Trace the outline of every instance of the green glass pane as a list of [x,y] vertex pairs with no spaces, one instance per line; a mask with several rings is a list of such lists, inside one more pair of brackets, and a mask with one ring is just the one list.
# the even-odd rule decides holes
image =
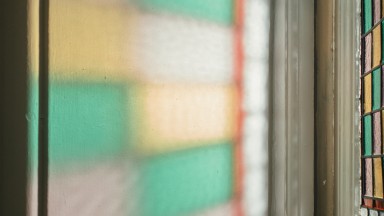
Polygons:
[[129,131],[126,124],[128,118],[127,101],[127,87],[123,84],[119,83],[75,82],[62,82],[56,81],[50,84],[49,98],[49,155],[51,164],[56,165],[60,165],[68,163],[75,163],[86,160],[100,160],[114,158],[119,156],[127,143]]
[[184,151],[180,151],[151,158],[146,161],[143,167],[142,180],[143,196],[142,207],[143,215],[148,216],[165,216],[182,215],[217,204],[226,202],[231,198],[233,187],[233,146],[229,144],[217,144]]
[[138,3],[147,9],[153,10],[168,11],[172,13],[194,17],[200,19],[208,20],[219,23],[224,24],[232,24],[233,20],[233,0],[142,0]]
[[364,32],[368,32],[372,27],[372,0],[364,0]]
[[372,155],[372,119],[371,115],[368,115],[364,117],[364,155],[369,156],[367,155]]
[[381,102],[380,104],[381,96],[381,74],[380,67],[372,72],[373,74],[373,110],[376,110],[380,108]]

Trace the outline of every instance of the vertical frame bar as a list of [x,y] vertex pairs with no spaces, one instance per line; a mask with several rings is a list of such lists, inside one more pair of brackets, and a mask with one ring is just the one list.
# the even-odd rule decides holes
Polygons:
[[335,181],[334,170],[335,156],[334,152],[335,146],[335,132],[333,127],[333,123],[335,118],[335,100],[333,96],[335,88],[335,79],[334,74],[335,68],[335,64],[334,60],[335,56],[333,47],[334,45],[334,27],[333,22],[335,10],[334,0],[316,1],[316,13],[315,22],[316,26],[315,41],[315,89],[316,93],[315,104],[316,116],[315,125],[316,129],[315,140],[315,215],[333,215],[335,205],[334,200],[335,193],[334,189]]
[[[335,182],[335,190],[336,194],[335,201],[335,215],[359,215],[359,207],[362,201],[360,194],[360,167],[364,159],[360,160],[360,143],[362,146],[362,139],[358,136],[359,124],[360,124],[359,111],[364,112],[359,106],[359,99],[364,96],[359,94],[360,70],[365,70],[360,65],[358,60],[361,56],[359,47],[361,42],[360,31],[362,26],[358,25],[360,22],[360,4],[359,0],[352,1],[348,0],[335,0],[335,46],[336,50],[335,55],[336,69],[335,67],[336,81],[336,89],[335,93],[336,105],[335,128],[335,171],[336,175]],[[363,130],[363,126],[359,129]],[[362,83],[362,89],[364,84]]]
[[48,216],[48,144],[48,117],[48,100],[49,94],[48,90],[49,84],[49,80],[48,67],[49,63],[48,59],[49,53],[48,54],[49,36],[49,0],[40,0],[39,3],[39,120],[38,143],[38,216]]
[[273,64],[276,66],[273,71],[273,111],[273,133],[271,138],[273,147],[270,154],[272,183],[270,210],[270,215],[314,215],[314,209],[314,107],[315,103],[314,98],[314,0],[292,0],[286,1],[276,0],[275,5],[275,10],[276,17],[274,23],[275,35]]

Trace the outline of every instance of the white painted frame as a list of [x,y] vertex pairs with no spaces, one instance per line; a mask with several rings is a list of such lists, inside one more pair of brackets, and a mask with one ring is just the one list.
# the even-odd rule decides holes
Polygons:
[[335,95],[336,103],[335,128],[335,187],[336,191],[335,204],[335,215],[341,216],[348,215],[360,215],[359,208],[361,204],[360,193],[360,153],[359,124],[359,87],[360,33],[360,0],[335,0],[336,6],[335,30],[336,30],[335,44],[336,52],[336,73],[335,71],[336,91]]
[[[314,115],[314,64],[313,47],[314,28],[313,1],[293,0],[275,0],[273,59],[272,129],[271,138],[272,145],[270,151],[270,215],[314,215],[314,170],[314,133],[313,123]],[[328,48],[335,50],[335,93],[335,122],[328,122],[333,125],[335,133],[335,165],[335,180],[334,215],[342,216],[347,215],[360,215],[360,153],[359,124],[359,93],[360,27],[360,0],[333,0],[335,17],[333,19],[335,34],[333,46]]]
[[274,8],[275,15],[274,19],[273,58],[272,66],[273,76],[272,81],[273,85],[272,92],[272,118],[270,158],[270,197],[269,201],[270,209],[269,214],[278,216],[287,215],[303,216],[314,215],[314,99],[314,0],[276,0]]

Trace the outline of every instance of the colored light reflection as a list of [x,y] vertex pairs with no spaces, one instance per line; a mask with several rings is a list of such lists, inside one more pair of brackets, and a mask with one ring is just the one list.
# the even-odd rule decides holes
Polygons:
[[[49,157],[49,213],[53,215],[128,215],[175,215],[197,213],[233,203],[234,161],[233,152],[236,118],[236,90],[233,79],[232,2],[228,0],[198,2],[185,0],[175,3],[168,1],[145,1],[137,3],[97,1],[53,0],[50,4],[51,9],[50,16]],[[197,11],[212,11],[216,13],[197,13]]]
[[[236,53],[234,33],[236,29],[234,21],[235,2],[231,0],[196,1],[186,0],[177,1],[159,0],[125,1],[121,0],[50,0],[49,33],[49,185],[48,207],[49,215],[203,215],[238,215],[243,205],[234,192],[234,185],[241,185],[237,167],[242,166],[241,158],[235,155],[235,145],[240,153],[238,138],[243,135],[239,128],[242,105],[239,96],[242,87],[236,83],[235,74],[242,73],[235,66]],[[34,77],[30,98],[33,105],[37,104],[37,78]],[[37,127],[31,127],[31,149],[37,150]],[[31,106],[31,117],[38,112],[37,106]]]

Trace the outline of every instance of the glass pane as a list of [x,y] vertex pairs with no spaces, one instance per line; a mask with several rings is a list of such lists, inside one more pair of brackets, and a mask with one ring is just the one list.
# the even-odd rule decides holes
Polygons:
[[374,0],[374,22],[375,24],[379,22],[381,18],[381,9],[382,9],[380,4],[382,0]]
[[[268,92],[269,0],[245,1],[247,6],[237,7],[240,1],[226,0],[179,0],[50,0],[49,39],[49,186],[48,209],[50,215],[129,215],[158,216],[187,215],[232,216],[244,212],[250,215],[267,215],[268,146],[267,101]],[[240,12],[241,8],[247,8],[246,12]]]
[[364,32],[365,32],[369,31],[372,26],[372,0],[365,0],[363,1],[364,7]]
[[372,101],[372,109],[375,110],[379,109],[381,105],[381,78],[382,80],[381,73],[381,69],[379,68],[372,72],[372,94],[373,92]]
[[373,60],[372,58],[373,63],[373,67],[379,66],[381,62],[381,28],[382,27],[378,26],[374,29],[373,30]]
[[[362,180],[361,184],[362,192],[362,215],[380,215],[384,209],[383,188],[383,134],[384,129],[382,126],[384,117],[383,115],[384,111],[380,111],[383,107],[383,80],[382,67],[383,51],[382,32],[383,26],[381,20],[382,13],[381,12],[383,1],[373,0],[362,0],[363,6],[363,18],[362,22],[364,30],[362,40],[362,58],[364,66],[361,73],[362,74],[360,82],[362,86],[361,91],[361,106],[363,109],[363,114],[361,117],[363,127],[361,132],[362,142],[362,161],[361,165]],[[367,212],[364,207],[371,208]]]
[[364,117],[364,155],[367,156],[372,155],[372,119],[371,115],[368,115]]
[[377,112],[373,114],[373,127],[374,127],[373,131],[374,137],[373,141],[374,145],[374,154],[377,155],[381,155],[382,151],[382,136],[381,119],[380,112]]
[[200,1],[158,1],[52,0],[50,4],[50,25],[49,142],[49,215],[169,215],[200,214],[206,212],[224,212],[233,216],[235,209],[234,188],[236,179],[234,150],[238,110],[238,88],[234,81],[233,14],[234,9],[232,0]]
[[364,39],[365,44],[364,59],[364,73],[370,71],[372,67],[372,35],[370,32]]
[[372,72],[364,77],[364,113],[367,113],[372,111]]
[[382,159],[380,158],[374,158],[374,178],[375,186],[374,190],[375,192],[374,196],[378,198],[383,198],[383,187],[382,170]]

